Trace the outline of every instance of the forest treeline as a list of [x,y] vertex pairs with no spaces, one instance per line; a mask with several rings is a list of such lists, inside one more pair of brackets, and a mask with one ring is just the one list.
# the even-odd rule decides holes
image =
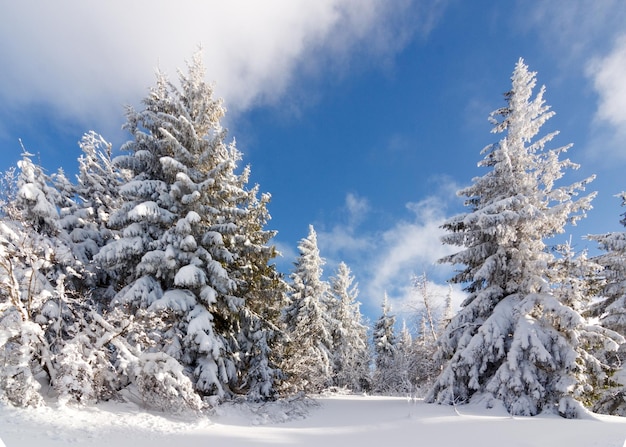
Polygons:
[[37,406],[48,400],[88,405],[110,399],[133,399],[148,408],[172,412],[204,409],[232,399],[268,400],[337,388],[355,392],[424,395],[427,401],[448,404],[482,401],[487,407],[502,403],[512,415],[531,415],[549,411],[576,418],[586,409],[626,416],[623,368],[626,327],[626,232],[591,235],[604,253],[592,258],[566,244],[554,248],[546,242],[585,216],[595,195],[583,193],[592,178],[562,186],[564,173],[578,166],[564,157],[569,146],[547,149],[556,132],[540,136],[541,127],[553,114],[543,98],[543,87],[533,96],[537,76],[519,59],[503,106],[492,113],[493,132],[502,138],[482,151],[484,174],[458,193],[466,198],[466,212],[445,221],[443,242],[459,249],[440,261],[458,267],[450,282],[464,285],[467,295],[459,311],[453,315],[450,295],[439,304],[426,277],[414,277],[412,287],[420,303],[421,326],[415,334],[404,325],[400,331],[385,296],[380,316],[369,329],[359,309],[357,285],[349,267],[343,262],[326,281],[314,227],[300,242],[293,270],[285,277],[274,265],[273,231],[268,228],[270,195],[249,184],[250,167],[239,167],[242,155],[221,126],[225,111],[221,100],[215,98],[198,54],[174,83],[161,73],[138,110],[128,107],[125,127],[131,138],[114,158],[111,144],[93,131],[83,135],[76,179],[69,180],[62,169],[49,176],[25,149],[17,166],[3,175],[0,205],[0,400],[18,406]]

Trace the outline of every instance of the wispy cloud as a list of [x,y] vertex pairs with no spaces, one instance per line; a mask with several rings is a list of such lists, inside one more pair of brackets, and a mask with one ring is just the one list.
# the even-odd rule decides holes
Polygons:
[[341,261],[345,261],[348,258],[361,258],[366,250],[368,252],[375,243],[372,235],[360,230],[359,225],[368,218],[371,207],[367,199],[356,194],[349,192],[346,196],[343,208],[340,213],[343,215],[334,226],[327,230],[320,228],[317,229],[318,237],[318,243],[323,256],[327,259],[329,268],[334,269]]
[[524,13],[518,14],[511,14],[519,28],[539,35],[545,43],[545,48],[559,58],[559,63],[576,66],[599,48],[604,48],[618,33],[622,32],[626,18],[626,4],[621,0],[581,0],[574,2],[570,2],[565,6],[559,2],[535,2],[531,4],[523,0],[518,0],[516,7]]
[[412,35],[431,26],[436,8],[423,7],[421,2],[406,0],[391,3],[381,0],[323,0],[300,2],[288,0],[208,2],[181,0],[175,3],[157,0],[148,3],[114,0],[103,2],[86,2],[79,0],[63,0],[52,2],[24,1],[4,4],[0,21],[0,97],[5,111],[18,110],[28,105],[41,104],[51,107],[68,119],[81,120],[97,119],[107,121],[121,116],[123,105],[136,102],[153,83],[156,66],[173,77],[178,69],[202,45],[209,79],[216,81],[217,94],[225,98],[231,112],[246,109],[256,104],[280,100],[299,75],[315,73],[319,66],[348,67],[354,54],[369,56],[361,59],[383,60],[391,57],[406,44]]
[[[404,320],[410,330],[417,330],[425,309],[423,296],[408,283],[407,283],[398,295],[391,301],[392,313],[399,322]],[[431,309],[435,322],[439,321],[445,310],[446,298],[451,293],[452,307],[453,312],[458,311],[462,302],[467,296],[460,285],[455,284],[451,286],[437,281],[427,280],[425,289],[429,297]]]
[[587,76],[593,88],[598,95],[598,104],[594,122],[590,124],[590,139],[587,143],[587,156],[597,162],[613,159],[626,159],[626,153],[623,149],[626,142],[626,59],[626,36],[623,31],[626,21],[626,3],[621,0],[581,0],[576,2],[570,2],[565,9],[560,2],[535,2],[530,10],[526,1],[519,1],[517,7],[531,12],[524,14],[516,15],[518,28],[537,33],[544,42],[544,47],[551,52],[565,72],[573,72],[573,76]]
[[360,197],[353,193],[348,193],[346,197],[346,208],[349,215],[349,226],[352,228],[362,221],[370,210],[371,208],[369,202],[364,198]]
[[440,227],[445,219],[445,202],[439,197],[430,197],[419,202],[407,204],[407,208],[412,212],[413,218],[397,222],[393,227],[385,231],[381,236],[376,256],[368,267],[369,273],[366,289],[371,299],[381,299],[385,291],[391,299],[405,300],[411,276],[425,272],[433,274],[433,278],[441,278],[436,273],[435,266],[438,260],[449,252],[449,248],[441,244],[440,238],[444,233]]
[[[596,118],[599,122],[608,124],[626,141],[626,33],[617,39],[611,51],[603,57],[592,60],[588,66],[588,74],[592,79],[594,87],[599,97],[598,108]],[[626,153],[621,149],[620,154],[626,158]]]
[[[440,227],[445,220],[458,186],[446,177],[437,182],[438,189],[433,195],[417,202],[412,202],[405,205],[409,216],[395,222],[391,227],[377,231],[367,231],[358,225],[362,222],[364,227],[375,210],[366,199],[352,194],[347,194],[344,209],[346,216],[345,220],[326,231],[318,231],[318,240],[321,253],[328,261],[329,274],[338,262],[343,261],[349,265],[360,283],[361,299],[370,306],[378,306],[386,292],[397,311],[405,311],[413,299],[410,281],[412,275],[427,273],[435,289],[448,290],[445,281],[449,275],[450,267],[437,264],[437,260],[449,253],[451,248],[441,244],[440,239],[444,232]],[[461,296],[462,292],[455,290],[455,296]]]

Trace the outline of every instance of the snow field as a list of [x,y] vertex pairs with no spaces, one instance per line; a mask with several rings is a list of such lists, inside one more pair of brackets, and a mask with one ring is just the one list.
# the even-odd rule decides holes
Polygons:
[[564,446],[571,447],[622,447],[626,438],[626,418],[589,414],[584,419],[570,420],[557,416],[511,417],[502,409],[487,410],[470,405],[455,408],[450,406],[426,404],[401,398],[334,395],[315,398],[319,405],[309,407],[309,416],[281,423],[277,422],[286,417],[283,406],[270,403],[255,409],[240,405],[227,405],[219,408],[214,416],[171,416],[142,410],[133,404],[108,403],[86,408],[60,407],[44,407],[36,409],[18,409],[0,406],[0,436],[7,447],[101,446],[166,447],[177,445],[188,447],[213,446],[243,447],[285,445],[319,447],[349,446],[370,447],[411,445],[449,447],[467,446],[492,447]]

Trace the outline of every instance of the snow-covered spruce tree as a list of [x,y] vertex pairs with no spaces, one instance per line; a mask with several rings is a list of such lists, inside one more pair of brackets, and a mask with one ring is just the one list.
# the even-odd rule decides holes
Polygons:
[[[132,179],[120,188],[122,205],[109,219],[109,227],[120,231],[120,238],[106,244],[95,258],[105,268],[112,269],[120,280],[118,292],[112,302],[113,308],[132,317],[127,336],[130,342],[141,347],[142,356],[137,360],[139,370],[154,369],[153,352],[162,353],[157,366],[169,367],[174,364],[162,357],[167,354],[184,366],[184,376],[169,368],[170,377],[189,378],[199,394],[219,399],[252,385],[243,386],[241,380],[250,380],[247,362],[242,359],[239,345],[242,337],[251,343],[265,344],[270,326],[258,309],[271,293],[255,294],[267,278],[274,279],[272,269],[265,264],[274,252],[266,244],[272,233],[264,233],[266,199],[257,202],[256,189],[246,190],[247,170],[241,175],[235,174],[240,155],[234,143],[225,144],[226,133],[219,123],[225,113],[221,100],[214,99],[212,86],[205,82],[203,66],[197,54],[189,65],[187,74],[179,73],[180,88],[159,74],[156,85],[144,100],[144,110],[128,109],[126,129],[135,137],[122,147],[128,154],[114,159],[115,167],[130,171]],[[272,395],[271,382],[276,373],[267,362],[267,370],[254,372],[255,376],[267,378],[257,394]],[[241,328],[245,316],[247,325],[253,320],[254,328]],[[258,347],[266,357],[267,347]],[[189,385],[180,381],[181,390]],[[255,348],[246,345],[249,354]]]
[[85,266],[82,275],[82,285],[88,290],[96,304],[101,308],[103,299],[107,300],[111,298],[113,287],[118,280],[109,277],[111,272],[95,263],[94,258],[102,247],[108,242],[117,238],[116,233],[106,226],[112,213],[120,207],[119,189],[128,179],[124,172],[113,166],[110,143],[97,133],[91,131],[83,135],[79,145],[83,153],[78,159],[79,171],[75,188],[76,200],[73,208],[61,213],[61,224],[70,236],[75,257]]
[[[257,200],[258,186],[248,191],[245,203],[246,212],[233,214],[233,219],[241,231],[226,241],[236,261],[229,271],[238,284],[238,294],[244,297],[246,303],[239,311],[239,327],[236,340],[232,340],[232,349],[239,354],[237,367],[238,373],[238,382],[232,388],[252,400],[272,399],[277,391],[277,385],[284,377],[280,368],[279,347],[284,341],[284,333],[281,329],[281,312],[287,303],[287,284],[271,262],[277,254],[274,246],[269,245],[270,239],[275,235],[274,231],[263,230],[270,218],[267,208],[270,198],[270,194],[263,194]],[[249,168],[239,177],[242,189],[247,181]]]
[[[67,205],[66,198],[56,189],[50,177],[37,165],[32,162],[30,153],[24,152],[22,159],[18,164],[19,170],[12,211],[3,213],[3,219],[0,223],[0,343],[0,393],[3,399],[20,406],[39,404],[42,400],[38,392],[39,385],[35,378],[47,379],[52,385],[56,384],[59,367],[56,356],[61,353],[66,341],[74,336],[80,328],[80,319],[77,314],[81,299],[68,286],[78,275],[79,268],[71,252],[71,246],[59,223],[59,209]],[[65,178],[60,171],[56,179]]]
[[346,263],[341,262],[338,267],[335,276],[330,278],[331,293],[334,299],[331,306],[332,320],[336,323],[332,329],[333,346],[332,357],[332,371],[333,385],[341,388],[345,388],[355,392],[369,391],[371,379],[370,374],[370,355],[367,337],[367,328],[363,323],[363,317],[360,311],[360,304],[357,300],[358,294],[358,285],[353,283],[355,279]]
[[439,336],[442,334],[454,315],[452,300],[452,292],[453,290],[451,284],[449,287],[448,292],[445,299],[443,312],[441,315],[439,322],[439,328],[438,330]]
[[[600,300],[591,306],[588,311],[589,315],[599,319],[603,327],[617,332],[626,338],[626,231],[621,231],[588,236],[589,239],[596,241],[604,253],[592,259],[602,267],[601,275],[604,282],[603,289],[599,292]],[[620,369],[613,379],[618,386],[613,389],[609,388],[601,396],[592,409],[598,412],[626,416],[626,373],[623,367],[626,356],[626,344],[622,343],[618,352],[612,356],[609,352],[609,360],[617,365]],[[622,200],[622,206],[626,205],[626,193],[622,192],[619,196]],[[626,213],[623,213],[621,223],[626,227]]]
[[372,334],[374,354],[374,367],[372,383],[372,388],[375,393],[382,394],[395,394],[406,391],[403,387],[403,379],[404,371],[400,369],[405,365],[403,363],[398,365],[398,352],[397,341],[394,327],[396,319],[395,315],[391,314],[391,307],[388,301],[387,294],[385,294],[382,306],[382,313],[375,323]]
[[15,200],[17,196],[17,167],[13,166],[3,173],[0,179],[0,219],[8,219],[19,220],[19,211],[15,205]]
[[81,256],[80,241],[76,239],[76,233],[85,223],[80,217],[81,199],[78,195],[77,187],[68,180],[61,168],[51,179],[57,193],[56,208],[58,212],[58,231],[54,242],[58,246],[57,251],[63,251],[65,261],[55,266],[61,273],[62,282],[57,282],[56,298],[62,311],[62,317],[57,324],[57,341],[52,347],[55,379],[51,382],[61,404],[70,403],[87,404],[111,397],[116,389],[114,383],[118,381],[114,377],[106,346],[98,346],[98,338],[89,337],[93,323],[93,314],[99,310],[93,297],[95,283],[92,282],[93,263],[91,257]]
[[317,393],[331,385],[332,363],[332,324],[328,309],[329,289],[328,283],[322,280],[322,267],[324,262],[320,255],[317,243],[317,234],[310,224],[308,237],[301,239],[298,246],[300,253],[295,263],[295,268],[290,276],[291,282],[290,301],[284,310],[282,318],[286,333],[289,339],[284,350],[283,368],[288,377],[285,384],[286,391],[292,393],[302,392]]
[[403,319],[396,346],[396,356],[395,363],[400,375],[399,387],[397,392],[406,394],[411,396],[415,396],[418,390],[417,388],[418,384],[416,379],[417,377],[418,363],[422,363],[423,359],[420,358],[416,349],[417,344],[415,343],[411,334],[408,328],[405,320]]
[[[590,311],[593,316],[600,317],[604,326],[626,336],[626,231],[619,231],[605,234],[589,235],[588,238],[597,242],[600,247],[605,252],[593,259],[602,266],[602,275],[606,283],[601,293],[603,299],[594,305]],[[621,193],[622,205],[626,205],[626,193]],[[621,223],[626,227],[626,213],[623,213]]]
[[[607,327],[598,324],[596,319],[585,318],[585,323],[578,328],[581,342],[575,350],[587,367],[575,370],[575,380],[580,385],[578,400],[595,411],[599,411],[602,404],[624,390],[615,380],[615,369],[621,365],[620,354],[615,348],[624,342],[623,336]],[[588,317],[592,300],[596,301],[604,283],[601,273],[602,267],[593,259],[588,259],[586,251],[575,253],[570,241],[555,247],[558,256],[548,270],[548,278],[554,286],[554,294],[561,302]]]
[[467,197],[468,212],[448,220],[443,226],[449,233],[442,238],[444,243],[463,248],[459,252],[443,258],[441,262],[464,266],[450,281],[465,284],[468,296],[440,339],[440,353],[448,363],[427,396],[427,401],[451,404],[468,402],[472,397],[483,398],[487,405],[493,405],[495,400],[501,401],[512,415],[528,415],[556,411],[567,417],[576,417],[579,405],[575,399],[583,399],[587,385],[578,381],[589,370],[595,370],[599,363],[586,348],[585,332],[587,327],[579,312],[556,294],[546,272],[555,257],[546,247],[545,239],[564,232],[564,225],[578,221],[590,207],[593,194],[573,200],[591,179],[565,186],[556,186],[565,168],[577,168],[575,164],[560,157],[570,146],[549,150],[544,147],[558,132],[536,138],[541,127],[554,114],[544,102],[544,88],[532,99],[536,78],[520,58],[513,72],[512,90],[504,96],[508,105],[492,113],[493,133],[506,133],[499,142],[486,147],[482,153],[486,156],[478,165],[490,169],[484,176],[475,178],[472,185],[460,191],[460,195]]
[[[114,362],[120,362],[119,355],[111,356],[111,340],[116,339],[118,346],[122,344],[118,336],[122,330],[106,322],[108,310],[107,306],[114,294],[116,279],[113,270],[103,268],[93,260],[101,248],[108,242],[117,238],[117,233],[107,227],[108,218],[120,206],[119,188],[126,181],[125,172],[113,166],[111,158],[111,144],[93,131],[85,134],[79,144],[83,152],[79,160],[79,171],[76,185],[72,185],[63,175],[57,174],[54,179],[55,185],[61,194],[72,199],[65,201],[65,206],[58,207],[60,216],[59,225],[66,235],[74,257],[81,267],[80,276],[74,278],[69,286],[76,297],[74,314],[78,323],[76,332],[55,357],[58,367],[55,385],[60,402],[90,403],[111,398],[128,383],[128,377],[115,370]],[[176,399],[170,397],[170,409],[175,406]],[[124,352],[129,352],[128,346],[122,346]],[[119,327],[127,327],[123,321]]]

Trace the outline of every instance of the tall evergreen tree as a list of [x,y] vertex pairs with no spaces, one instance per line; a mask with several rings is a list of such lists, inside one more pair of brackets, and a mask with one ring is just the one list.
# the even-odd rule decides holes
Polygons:
[[399,387],[397,391],[413,396],[416,394],[418,385],[417,380],[418,365],[423,359],[419,358],[416,351],[416,344],[408,328],[405,320],[403,320],[397,344],[395,364],[400,376]]
[[[601,293],[603,299],[593,306],[592,311],[593,316],[599,316],[603,325],[626,336],[626,231],[603,234],[589,235],[589,239],[596,241],[604,253],[593,259],[602,266],[602,275],[606,283]],[[621,193],[622,206],[626,205],[626,193]],[[622,225],[626,226],[626,212],[621,220]]]
[[[270,194],[263,194],[257,199],[258,186],[249,190],[243,204],[246,212],[233,216],[242,230],[228,241],[228,246],[235,259],[232,277],[237,281],[239,293],[244,297],[246,305],[241,308],[239,314],[239,327],[233,349],[239,351],[238,368],[239,380],[235,388],[253,400],[273,398],[277,390],[276,386],[284,377],[279,365],[281,361],[278,353],[280,345],[285,342],[280,320],[282,309],[286,306],[288,286],[271,261],[277,254],[275,247],[269,244],[276,232],[263,229],[270,218],[267,208],[270,198]],[[239,180],[247,182],[248,168]]]
[[442,262],[464,266],[451,282],[467,284],[468,296],[440,339],[440,354],[449,362],[427,396],[427,401],[443,403],[468,402],[472,397],[483,398],[490,406],[494,399],[502,402],[510,413],[518,415],[534,415],[543,411],[557,411],[564,416],[575,417],[579,406],[574,399],[585,400],[586,384],[578,381],[586,372],[602,370],[602,364],[586,348],[587,326],[579,313],[555,293],[546,271],[553,261],[553,254],[546,249],[546,239],[564,232],[565,225],[580,220],[590,206],[593,194],[573,200],[591,179],[564,186],[556,186],[565,169],[578,167],[573,162],[560,158],[570,146],[547,150],[545,145],[553,139],[557,131],[536,139],[542,125],[554,114],[544,102],[544,88],[532,99],[536,78],[520,58],[513,73],[511,91],[504,95],[508,105],[492,113],[493,133],[506,133],[500,141],[485,148],[480,166],[490,169],[484,176],[475,178],[472,185],[460,191],[460,195],[467,197],[468,212],[448,220],[442,227],[450,232],[442,240],[447,244],[462,247],[461,251],[443,258]]
[[121,206],[119,191],[124,183],[130,179],[124,171],[118,169],[113,165],[112,158],[111,144],[92,130],[84,135],[79,144],[83,154],[78,158],[79,170],[76,188],[76,202],[74,206],[62,214],[62,224],[70,236],[75,256],[84,266],[82,282],[98,303],[103,298],[111,299],[117,279],[110,277],[112,271],[102,268],[93,260],[103,246],[119,236],[108,226],[109,217]]
[[[112,241],[102,248],[96,258],[105,268],[112,269],[120,280],[119,290],[112,302],[114,307],[134,316],[134,323],[128,332],[132,341],[142,347],[142,354],[147,360],[139,359],[138,367],[141,372],[154,367],[150,352],[159,352],[161,357],[157,364],[165,369],[175,365],[166,356],[170,356],[183,366],[194,387],[201,395],[222,398],[250,388],[249,364],[240,357],[242,338],[248,344],[266,338],[270,325],[258,311],[262,301],[273,299],[270,293],[257,293],[268,279],[275,281],[277,277],[267,263],[275,251],[266,244],[272,234],[262,229],[268,216],[265,211],[266,197],[258,202],[256,188],[247,191],[248,170],[236,174],[240,154],[234,143],[226,144],[226,133],[220,122],[225,113],[221,100],[214,99],[212,86],[204,80],[205,72],[197,54],[189,65],[187,74],[179,73],[180,88],[159,73],[156,85],[144,100],[144,110],[128,109],[126,129],[134,136],[122,149],[129,153],[114,159],[116,167],[131,172],[132,179],[121,187],[122,205],[109,219],[109,226],[120,232],[120,238]],[[255,365],[266,370],[253,373],[263,382],[255,393],[270,397],[276,372],[270,363]],[[247,345],[245,350],[254,357],[267,356],[267,347],[259,347],[263,354],[253,353],[254,347]],[[175,370],[169,369],[169,377],[185,378]],[[255,327],[242,328],[242,322]]]
[[334,326],[332,331],[333,341],[333,382],[335,386],[358,392],[369,390],[370,382],[369,347],[367,339],[367,328],[363,323],[363,319],[360,309],[360,304],[357,300],[358,294],[358,286],[354,283],[354,279],[349,268],[345,263],[341,262],[338,267],[335,276],[330,279],[331,294],[335,298],[332,302],[332,311]]
[[[591,306],[588,312],[592,317],[599,318],[602,325],[606,328],[615,331],[626,338],[626,231],[622,231],[588,236],[589,239],[596,241],[604,252],[593,259],[602,267],[600,275],[604,283],[599,295],[601,299]],[[617,389],[609,389],[605,391],[594,406],[594,410],[599,412],[626,416],[626,372],[623,367],[626,356],[626,344],[622,343],[617,354],[607,353],[608,361],[618,366],[620,370],[613,379],[617,382]],[[622,200],[622,206],[626,205],[626,193],[622,192],[619,196]],[[626,226],[626,213],[622,213],[621,225]]]
[[382,305],[382,313],[375,323],[372,336],[373,340],[374,358],[373,387],[374,391],[381,394],[395,394],[402,389],[404,371],[400,370],[403,365],[398,365],[398,354],[397,339],[395,331],[395,325],[396,319],[395,315],[391,314],[391,308],[386,293]]
[[20,213],[15,204],[15,200],[17,196],[17,167],[11,167],[6,171],[4,172],[0,178],[0,218],[17,220]]
[[[22,159],[18,163],[19,170],[14,200],[14,210],[5,214],[0,224],[0,354],[4,363],[0,369],[0,396],[16,405],[35,405],[43,401],[38,392],[39,383],[33,378],[42,371],[52,385],[56,385],[59,378],[59,368],[57,356],[61,354],[66,341],[74,337],[80,327],[80,319],[77,314],[78,300],[73,290],[69,287],[70,279],[78,276],[78,267],[67,238],[59,222],[59,208],[66,206],[66,197],[57,190],[53,181],[37,164],[33,163],[31,154],[24,152]],[[61,171],[57,176],[64,178]]]
[[330,317],[327,304],[329,291],[329,284],[322,280],[322,267],[324,262],[320,255],[317,243],[317,235],[312,225],[309,225],[309,235],[301,240],[298,246],[300,254],[295,263],[295,268],[291,276],[291,286],[290,301],[283,313],[283,320],[289,341],[285,351],[284,370],[289,375],[287,389],[292,392],[319,392],[331,385],[332,362],[332,338]]

